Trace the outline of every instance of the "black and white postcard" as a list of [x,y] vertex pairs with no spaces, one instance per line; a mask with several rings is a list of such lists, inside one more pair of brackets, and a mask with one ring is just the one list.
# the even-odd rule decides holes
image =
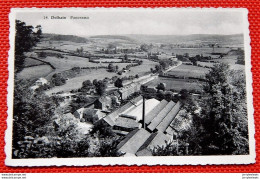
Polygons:
[[247,9],[237,8],[88,8],[18,8],[10,10],[10,36],[8,95],[8,115],[5,141],[6,165],[11,166],[63,166],[116,165],[195,165],[218,164],[249,164],[255,162],[255,151],[251,62],[251,53],[249,33],[248,13]]

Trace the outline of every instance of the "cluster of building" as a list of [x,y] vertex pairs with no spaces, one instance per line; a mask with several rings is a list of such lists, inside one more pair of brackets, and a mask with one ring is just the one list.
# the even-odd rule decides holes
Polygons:
[[166,143],[173,140],[176,136],[176,132],[173,128],[171,124],[174,123],[174,120],[181,109],[181,104],[178,102],[176,103],[172,101],[169,102],[165,100],[159,101],[155,99],[148,99],[144,100],[142,96],[138,96],[124,105],[119,108],[101,119],[111,126],[114,132],[120,135],[125,135],[125,139],[119,143],[118,147],[118,151],[126,155],[145,156],[152,155],[152,150],[156,147],[166,145]]

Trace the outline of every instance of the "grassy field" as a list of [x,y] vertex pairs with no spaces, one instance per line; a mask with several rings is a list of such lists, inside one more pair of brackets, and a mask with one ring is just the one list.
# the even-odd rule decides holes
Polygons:
[[[214,57],[216,56],[210,54],[213,52],[213,49],[211,48],[173,48],[171,49],[160,49],[160,51],[167,53],[172,53],[180,55],[184,55],[186,53],[190,54],[188,55],[190,56],[202,55],[201,54],[204,56],[210,56]],[[214,49],[214,53],[226,53],[230,51],[232,49],[228,48],[216,48]],[[152,51],[156,52],[158,49],[156,48],[152,50]]]
[[36,65],[41,65],[45,63],[38,61],[31,58],[26,58],[24,61],[24,66],[27,67],[33,66]]
[[[228,55],[223,58],[221,59],[214,59],[215,62],[219,62],[219,63],[223,62],[224,63],[228,63],[230,65],[230,69],[237,70],[245,70],[245,65],[237,64],[236,65],[237,60],[237,56],[233,55]],[[198,62],[198,64],[204,66],[213,67],[213,66],[215,63],[202,62]]]
[[181,77],[204,77],[205,75],[209,70],[208,68],[198,67],[199,66],[185,65],[183,64],[175,68],[168,72],[166,73],[173,75]]
[[166,85],[166,89],[170,90],[171,89],[176,90],[174,91],[179,91],[183,89],[192,90],[196,90],[200,91],[202,89],[201,87],[201,83],[196,82],[196,81],[191,80],[189,81],[185,80],[180,80],[169,78],[160,77],[158,78],[153,80],[145,84],[148,85],[150,87],[155,87],[160,83],[165,83]]
[[155,66],[156,65],[159,63],[155,62],[145,59],[140,59],[143,61],[142,65],[136,66],[137,67],[132,67],[130,70],[132,71],[128,72],[128,75],[135,75],[137,74],[142,75],[148,72],[150,72],[150,68],[153,68],[154,70]]
[[88,80],[92,81],[95,79],[100,80],[104,79],[106,77],[110,78],[117,75],[117,74],[108,72],[107,71],[106,69],[99,69],[95,70],[91,69],[93,70],[85,70],[84,75],[73,78],[67,80],[65,85],[59,86],[57,86],[53,88],[46,92],[47,95],[49,95],[53,93],[56,93],[62,91],[66,92],[70,91],[74,89],[78,89],[82,87],[83,80],[84,81]]
[[41,66],[36,66],[24,68],[22,71],[17,74],[17,78],[20,79],[36,79],[41,77],[45,77],[46,76],[54,70],[48,65],[39,65]]
[[96,62],[112,62],[110,63],[116,62],[120,62],[123,60],[121,59],[114,59],[106,58],[103,58],[94,60]]

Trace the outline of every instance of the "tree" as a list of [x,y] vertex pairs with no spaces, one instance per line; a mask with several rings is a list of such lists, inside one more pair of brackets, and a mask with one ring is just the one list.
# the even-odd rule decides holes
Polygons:
[[118,89],[123,87],[123,80],[121,78],[117,78],[117,79],[114,84],[114,86],[118,88]]
[[95,78],[92,83],[94,84],[92,85],[96,85],[98,82],[97,78],[96,80]]
[[128,55],[126,53],[124,56],[124,61],[128,61]]
[[248,146],[248,133],[246,108],[245,97],[243,93],[245,90],[245,80],[238,80],[238,78],[245,78],[230,70],[228,65],[224,63],[220,63],[215,65],[209,72],[206,76],[207,81],[204,86],[205,94],[208,94],[208,97],[203,99],[200,105],[203,110],[202,110],[200,118],[201,118],[203,128],[205,133],[207,134],[202,143],[203,150],[204,154],[248,154],[249,151]]
[[157,88],[158,92],[160,90],[165,91],[166,87],[166,84],[164,83],[159,83],[156,88]]
[[170,143],[164,143],[166,144],[162,146],[158,146],[154,148],[153,147],[152,154],[154,156],[174,156],[178,155],[176,145],[175,146],[172,142]]
[[51,83],[55,86],[60,86],[65,84],[66,82],[66,80],[61,74],[57,73],[58,74],[54,74],[51,79]]
[[17,20],[16,21],[16,25],[15,44],[15,69],[17,72],[22,70],[25,57],[24,54],[25,52],[29,52],[40,40],[42,36],[42,30],[40,25],[36,26],[36,32],[32,31],[34,30],[34,27],[32,26],[27,26],[24,22]]
[[[54,114],[55,108],[57,107],[56,103],[53,98],[47,96],[42,92],[34,92],[29,88],[34,84],[30,81],[19,80],[15,80],[14,96],[13,119],[13,149],[17,155],[13,156],[16,158],[23,157],[28,157],[29,153],[21,153],[24,149],[22,144],[26,136],[30,136],[30,138],[34,138],[38,136],[44,136],[47,132],[48,125],[52,122],[52,118]],[[21,155],[17,154],[20,153]]]
[[157,65],[156,64],[155,68],[157,72],[161,71],[161,66]]
[[93,85],[90,80],[87,80],[82,83],[82,87],[87,88],[91,87]]
[[115,72],[116,71],[116,67],[111,63],[109,63],[108,67],[108,71],[111,72]]
[[145,44],[142,44],[140,47],[141,51],[148,52],[149,48],[149,45]]
[[98,82],[94,84],[93,82],[94,86],[95,84],[96,91],[100,96],[104,95],[106,91],[107,85],[106,83],[100,80]]

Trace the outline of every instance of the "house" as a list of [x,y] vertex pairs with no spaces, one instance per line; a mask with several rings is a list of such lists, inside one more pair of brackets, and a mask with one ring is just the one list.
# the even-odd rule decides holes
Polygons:
[[86,122],[90,122],[92,123],[96,121],[94,120],[98,120],[106,116],[107,115],[100,110],[96,109],[87,108],[83,111],[83,115],[82,117],[85,121]]
[[77,110],[72,114],[76,117],[74,118],[81,119],[83,118],[83,113],[85,109],[86,108],[81,108]]
[[133,108],[142,101],[142,96],[139,96],[131,100],[127,103],[124,105],[123,105],[103,118],[103,120],[111,126],[114,126],[115,125],[115,121],[121,114],[125,113]]
[[39,78],[35,83],[35,85],[40,86],[46,84],[48,84],[48,81],[44,78]]
[[35,85],[30,87],[30,89],[35,90],[41,86],[45,84],[48,84],[48,81],[44,78],[39,78],[35,83]]
[[126,99],[131,95],[136,92],[140,91],[141,84],[139,83],[133,83],[131,84],[126,86],[120,89],[119,92],[121,96],[122,100],[125,100]]
[[110,109],[112,105],[112,101],[111,97],[107,96],[103,96],[101,97],[94,102],[94,108],[99,109],[106,111]]

